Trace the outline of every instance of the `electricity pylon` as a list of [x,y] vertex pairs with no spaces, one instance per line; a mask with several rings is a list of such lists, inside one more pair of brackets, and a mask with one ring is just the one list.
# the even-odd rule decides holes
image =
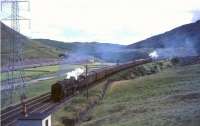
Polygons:
[[[24,66],[23,57],[23,47],[24,41],[19,33],[20,33],[20,20],[31,20],[22,17],[19,13],[20,9],[19,4],[22,3],[28,3],[28,10],[30,10],[29,7],[30,4],[28,0],[2,0],[1,3],[1,11],[2,13],[6,13],[6,17],[1,19],[3,21],[8,21],[12,24],[10,24],[11,30],[7,33],[9,34],[4,34],[4,40],[1,40],[2,43],[5,43],[6,47],[6,58],[5,58],[7,66],[5,74],[6,74],[5,82],[2,86],[6,87],[3,89],[1,89],[2,99],[5,105],[9,105],[14,103],[15,97],[14,97],[16,93],[19,93],[22,101],[26,98],[26,85],[24,79],[24,75],[23,64]],[[17,64],[19,64],[23,67],[18,67]],[[18,88],[19,89],[17,92],[14,90]]]

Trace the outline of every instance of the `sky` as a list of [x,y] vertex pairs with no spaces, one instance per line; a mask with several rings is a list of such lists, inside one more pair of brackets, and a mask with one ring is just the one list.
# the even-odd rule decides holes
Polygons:
[[[20,5],[21,10],[20,14],[27,18],[31,18],[31,27],[29,30],[28,21],[20,21],[20,32],[26,35],[31,38],[43,38],[62,41],[67,42],[91,42],[95,41],[99,42],[110,43],[122,44],[124,45],[131,44],[144,39],[170,30],[181,25],[189,23],[194,22],[200,18],[200,0],[30,0],[30,12],[25,12],[27,5],[24,3]],[[1,18],[9,14],[8,8],[7,12],[3,11],[1,13]],[[5,11],[8,7],[3,6]]]

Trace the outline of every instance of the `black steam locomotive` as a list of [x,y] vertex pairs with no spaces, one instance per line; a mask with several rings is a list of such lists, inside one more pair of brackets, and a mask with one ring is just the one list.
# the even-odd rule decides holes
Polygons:
[[65,79],[61,81],[59,81],[52,85],[51,90],[51,98],[54,102],[58,102],[64,99],[65,97],[70,96],[71,96],[76,93],[85,89],[89,86],[93,86],[91,85],[95,83],[94,82],[98,81],[107,77],[113,74],[118,72],[129,68],[132,67],[150,62],[153,61],[150,59],[142,59],[138,60],[135,60],[135,61],[122,64],[118,64],[118,65],[107,68],[103,68],[97,71],[91,71],[86,77],[84,76],[79,76],[79,77],[76,81],[75,78]]

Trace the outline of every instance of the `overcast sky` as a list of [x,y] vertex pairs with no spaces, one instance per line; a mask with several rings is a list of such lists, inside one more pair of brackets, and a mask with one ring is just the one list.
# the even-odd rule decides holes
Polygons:
[[21,32],[27,35],[32,38],[45,38],[63,41],[68,42],[78,41],[83,42],[93,41],[113,43],[122,44],[130,44],[146,38],[172,29],[178,26],[196,21],[196,20],[200,19],[200,0],[30,0],[31,13],[27,14],[23,13],[20,13],[26,17],[31,18],[31,28],[29,31],[27,21],[21,21]]

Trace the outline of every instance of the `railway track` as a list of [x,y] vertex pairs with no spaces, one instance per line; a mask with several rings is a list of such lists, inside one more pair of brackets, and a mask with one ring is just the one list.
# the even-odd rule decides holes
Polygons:
[[[50,93],[47,93],[43,94],[37,97],[35,97],[24,102],[27,104],[27,109],[29,113],[37,112],[41,112],[41,110],[48,109],[48,106],[51,105],[51,106],[55,104],[56,103],[51,102],[50,97]],[[11,106],[1,111],[1,126],[14,126],[15,121],[16,123],[17,118],[22,112],[23,111],[22,106],[21,104],[18,104]]]
[[[64,104],[69,101],[71,100],[71,98],[75,95],[70,96],[66,98],[61,102],[56,103],[51,101],[50,96],[51,96],[50,92],[43,94],[39,96],[33,98],[26,101],[25,102],[27,105],[27,109],[29,114],[32,113],[52,113],[54,112]],[[23,109],[21,104],[17,104],[12,106],[11,106],[1,111],[1,126],[15,126],[15,122],[17,121],[17,117],[22,113]]]

